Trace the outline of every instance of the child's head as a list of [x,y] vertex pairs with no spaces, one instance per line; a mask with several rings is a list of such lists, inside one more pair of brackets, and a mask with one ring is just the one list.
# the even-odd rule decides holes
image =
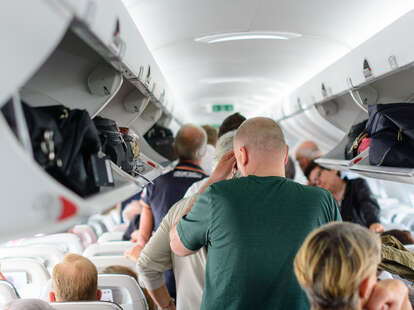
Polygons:
[[378,236],[360,225],[343,222],[338,222],[325,225],[315,230],[305,240],[294,259],[294,270],[299,283],[306,292],[313,309],[359,309],[367,300],[376,282],[376,271],[381,259],[381,242]]

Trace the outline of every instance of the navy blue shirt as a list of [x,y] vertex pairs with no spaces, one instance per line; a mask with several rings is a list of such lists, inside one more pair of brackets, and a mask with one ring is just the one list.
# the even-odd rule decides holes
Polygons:
[[152,211],[154,219],[154,225],[153,230],[155,231],[159,226],[162,220],[172,206],[183,197],[188,188],[194,183],[203,179],[208,176],[199,166],[185,162],[180,162],[175,169],[165,174],[160,176],[154,180],[154,184],[148,184],[146,188],[146,195],[142,199],[145,203],[149,205]]

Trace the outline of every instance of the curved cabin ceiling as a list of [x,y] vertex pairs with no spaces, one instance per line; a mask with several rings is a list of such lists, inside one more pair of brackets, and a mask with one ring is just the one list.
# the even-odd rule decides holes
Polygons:
[[[187,122],[218,124],[231,112],[212,112],[212,104],[228,104],[247,116],[261,115],[271,115],[273,110],[282,102],[281,98],[357,46],[414,8],[414,2],[410,0],[391,1],[387,0],[350,0],[344,1],[310,0],[212,0],[208,1],[194,0],[123,0],[165,76],[175,96],[174,112],[180,121]],[[197,42],[196,39],[211,35],[247,32],[284,32],[300,34],[287,40],[260,38],[245,40],[234,40],[209,44],[204,42]]]

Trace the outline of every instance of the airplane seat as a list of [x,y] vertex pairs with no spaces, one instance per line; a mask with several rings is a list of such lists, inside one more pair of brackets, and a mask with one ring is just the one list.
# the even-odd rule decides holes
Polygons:
[[124,233],[128,227],[129,224],[128,223],[125,223],[121,224],[115,225],[113,229],[111,230],[114,232],[122,232]]
[[4,259],[0,259],[1,266],[1,270],[10,283],[12,283],[19,293],[22,298],[36,298],[40,296],[42,288],[48,281],[50,278],[49,272],[40,260],[32,258],[8,258]]
[[83,256],[90,258],[92,257],[99,256],[123,256],[125,251],[126,250],[134,246],[134,243],[127,241],[110,241],[112,242],[108,242],[96,243],[91,245],[83,252]]
[[42,262],[49,272],[50,275],[55,265],[63,260],[65,255],[63,251],[52,244],[48,245],[44,244],[38,245],[32,244],[34,245],[16,246],[4,247],[0,247],[0,259],[11,258],[33,258],[38,260]]
[[109,214],[112,218],[115,225],[117,225],[121,224],[121,222],[120,211],[115,209],[116,210],[112,210]]
[[129,275],[117,274],[98,274],[98,287],[102,290],[102,294],[103,298],[108,298],[107,301],[112,301],[118,304],[125,310],[148,310],[148,305],[144,294],[142,290],[135,279]]
[[90,218],[92,219],[89,219],[87,224],[91,226],[94,230],[97,237],[101,236],[104,233],[108,231],[106,227],[102,221],[95,218]]
[[94,256],[89,258],[95,265],[99,273],[101,272],[107,267],[115,265],[119,265],[124,266],[130,268],[134,271],[136,272],[136,267],[134,262],[123,256]]
[[99,214],[95,214],[90,217],[89,216],[89,221],[97,221],[101,222],[104,226],[106,230],[105,232],[107,231],[111,231],[111,230],[116,224],[110,214],[106,215]]
[[408,230],[412,231],[414,228],[414,214],[406,214],[406,216],[401,219],[400,223],[408,228]]
[[69,253],[81,254],[83,251],[83,247],[82,242],[79,236],[73,233],[58,233],[49,235],[48,235],[26,239],[21,242],[21,245],[49,244],[54,245],[62,249],[66,253],[71,252]]
[[89,245],[97,242],[97,237],[92,227],[88,225],[75,225],[73,228],[73,233],[79,236],[82,242],[83,246],[85,250]]
[[408,244],[403,246],[405,247],[405,248],[411,252],[414,253],[414,244]]
[[110,231],[112,232],[107,232],[101,235],[98,240],[98,243],[102,243],[116,241],[122,241],[122,239],[124,232],[120,231]]
[[18,293],[15,287],[10,283],[8,281],[0,280],[0,306],[1,308],[8,304],[10,302],[16,299],[20,298]]
[[[125,310],[148,310],[148,305],[145,296],[142,291],[137,282],[134,278],[128,275],[118,274],[98,274],[98,287],[102,292],[101,301],[113,302],[121,306]],[[40,299],[49,302],[49,294],[52,290],[52,278],[43,287]]]
[[123,310],[123,308],[115,303],[102,301],[92,301],[88,302],[68,302],[50,303],[50,304],[54,309],[59,310]]

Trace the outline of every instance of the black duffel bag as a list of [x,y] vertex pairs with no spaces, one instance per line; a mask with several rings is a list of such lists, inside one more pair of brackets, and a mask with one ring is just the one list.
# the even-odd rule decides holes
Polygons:
[[[101,147],[98,133],[94,124],[86,110],[69,109],[62,105],[39,107],[32,107],[22,102],[22,106],[26,122],[30,137],[34,159],[51,175],[57,180],[81,196],[86,196],[98,192],[99,188],[97,172],[94,168],[99,160],[97,155]],[[10,102],[3,107],[2,111],[12,130],[17,135],[17,131],[14,112],[12,103]]]
[[165,127],[155,124],[152,128],[148,130],[144,137],[145,139],[152,148],[161,155],[171,161],[173,161],[178,158],[175,153],[173,148],[174,140],[173,134],[171,130]]
[[414,168],[414,103],[394,103],[392,104],[381,104],[369,106],[369,118],[366,127],[366,131],[371,139],[369,157],[370,165],[380,166],[401,167]]
[[134,176],[135,160],[134,155],[132,149],[131,144],[126,142],[124,138],[129,139],[129,136],[121,134],[115,121],[98,116],[94,118],[94,122],[98,130],[102,145],[102,149],[105,154],[116,164],[121,167],[124,171]]

